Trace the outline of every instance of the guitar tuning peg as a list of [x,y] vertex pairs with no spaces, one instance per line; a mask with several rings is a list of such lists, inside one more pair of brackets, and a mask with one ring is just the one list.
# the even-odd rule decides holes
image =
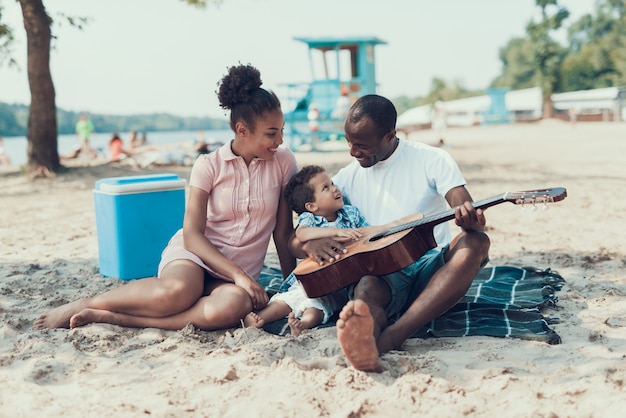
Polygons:
[[531,211],[532,210],[534,212],[538,211],[537,210],[537,208],[536,204],[533,204],[532,207]]
[[545,204],[544,204],[542,208],[543,211],[548,211],[550,209],[549,205]]

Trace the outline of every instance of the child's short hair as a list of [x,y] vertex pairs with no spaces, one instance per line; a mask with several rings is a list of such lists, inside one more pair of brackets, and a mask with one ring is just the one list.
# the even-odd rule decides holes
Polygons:
[[315,165],[308,165],[299,170],[289,181],[285,190],[285,197],[292,210],[294,211],[299,215],[306,211],[305,204],[314,201],[314,191],[309,182],[314,176],[325,171],[323,167]]

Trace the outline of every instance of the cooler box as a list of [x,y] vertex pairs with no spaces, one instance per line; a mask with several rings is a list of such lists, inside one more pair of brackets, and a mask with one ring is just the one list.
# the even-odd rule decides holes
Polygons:
[[94,194],[100,273],[105,276],[128,280],[152,276],[156,275],[162,252],[171,237],[182,227],[185,209],[185,191],[186,181],[173,174],[158,174],[154,175],[106,178],[98,180],[95,184]]

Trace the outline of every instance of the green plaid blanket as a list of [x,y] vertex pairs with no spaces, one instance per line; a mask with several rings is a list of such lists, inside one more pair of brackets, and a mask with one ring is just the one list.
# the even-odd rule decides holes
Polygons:
[[[413,338],[440,337],[485,336],[504,337],[541,341],[551,344],[559,344],[562,338],[549,326],[559,322],[558,318],[547,317],[542,313],[549,308],[556,309],[558,300],[555,293],[562,288],[565,281],[559,274],[548,268],[543,270],[532,267],[519,267],[503,265],[484,268],[478,273],[463,299],[444,314],[429,323],[415,334]],[[270,295],[277,292],[282,282],[282,276],[279,269],[265,266],[259,281]],[[289,330],[285,319],[265,325],[264,330],[282,336]],[[335,322],[330,322],[324,326],[333,326]]]

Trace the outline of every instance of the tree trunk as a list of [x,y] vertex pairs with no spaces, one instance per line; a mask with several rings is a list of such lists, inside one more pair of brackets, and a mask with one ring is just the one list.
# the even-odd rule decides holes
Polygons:
[[553,102],[550,96],[544,98],[543,109],[543,118],[546,119],[553,118],[554,116],[554,111]]
[[57,143],[57,124],[56,115],[55,92],[50,69],[50,54],[51,34],[50,21],[43,4],[43,0],[20,0],[27,38],[27,64],[29,85],[31,94],[31,101],[28,120],[27,136],[28,144],[27,154],[28,158],[27,167],[27,172],[40,175],[58,172],[60,165]]

